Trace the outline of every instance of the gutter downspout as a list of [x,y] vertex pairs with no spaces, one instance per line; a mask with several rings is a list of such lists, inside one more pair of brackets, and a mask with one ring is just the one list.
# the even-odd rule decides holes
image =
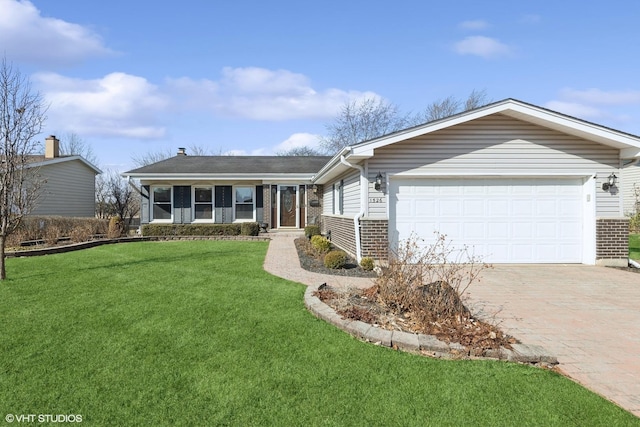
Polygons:
[[359,264],[362,258],[360,225],[359,218],[365,215],[366,197],[366,191],[368,188],[368,182],[366,178],[364,168],[359,165],[355,165],[350,163],[346,160],[344,155],[340,155],[340,162],[346,166],[352,168],[359,170],[360,174],[360,185],[361,189],[360,194],[360,211],[353,217],[355,234],[356,256],[357,261]]

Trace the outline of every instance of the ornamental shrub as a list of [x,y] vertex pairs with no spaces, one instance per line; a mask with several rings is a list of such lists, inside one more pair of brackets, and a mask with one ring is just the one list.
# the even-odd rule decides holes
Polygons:
[[142,226],[142,235],[145,236],[235,236],[240,235],[241,229],[241,225],[237,223],[233,224],[146,224]]
[[369,257],[363,257],[360,262],[360,266],[366,271],[371,271],[373,270],[375,265],[374,260],[373,258]]
[[331,242],[326,238],[320,235],[316,235],[311,238],[311,243],[315,250],[316,250],[321,253],[325,253],[329,251],[331,248]]
[[260,229],[260,225],[256,222],[247,222],[245,223],[241,223],[241,227],[240,234],[246,236],[258,236]]
[[324,258],[324,264],[326,268],[336,269],[343,268],[346,263],[347,257],[346,253],[341,250],[332,250],[327,253]]
[[320,235],[320,227],[317,225],[309,225],[304,228],[304,230],[305,236],[310,239],[311,238],[316,235]]

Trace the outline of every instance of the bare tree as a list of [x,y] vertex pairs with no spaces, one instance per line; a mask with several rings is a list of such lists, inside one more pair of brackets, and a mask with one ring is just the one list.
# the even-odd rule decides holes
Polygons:
[[326,125],[327,135],[319,142],[323,151],[329,154],[334,154],[347,146],[378,137],[403,129],[407,124],[407,116],[401,115],[396,105],[377,98],[369,98],[359,101],[352,101],[345,104],[334,121]]
[[319,150],[311,147],[305,146],[295,147],[288,150],[279,151],[275,153],[278,156],[320,156],[324,154]]
[[488,97],[485,90],[476,90],[474,89],[466,99],[462,100],[453,96],[450,96],[440,100],[435,101],[428,105],[426,109],[421,113],[419,113],[410,121],[415,125],[424,123],[448,117],[461,112],[466,111],[480,107],[489,103]]
[[136,166],[140,167],[152,164],[160,161],[165,160],[173,156],[175,154],[170,149],[166,149],[153,152],[149,152],[138,155],[132,156],[132,161]]
[[[133,163],[138,167],[142,167],[168,159],[174,156],[175,152],[168,148],[160,150],[132,156]],[[222,149],[218,149],[217,154],[207,147],[196,145],[192,145],[188,147],[187,152],[190,155],[196,156],[219,155],[223,155]]]
[[40,143],[36,138],[42,131],[46,118],[46,108],[40,93],[32,91],[30,81],[3,58],[0,67],[0,233],[0,280],[6,279],[5,248],[7,238],[20,224],[25,216],[29,214],[35,206],[41,184],[37,168],[30,167],[31,155],[38,153]]
[[72,132],[62,136],[60,144],[60,153],[64,155],[77,155],[81,156],[92,164],[97,165],[98,160],[91,146],[77,134]]
[[396,105],[376,98],[369,98],[362,101],[351,101],[344,105],[335,120],[326,126],[327,135],[320,142],[322,152],[333,155],[345,147],[378,137],[410,127],[446,117],[484,105],[488,103],[486,92],[482,90],[473,90],[466,100],[461,100],[453,96],[438,100],[428,105],[425,110],[416,114],[402,114]]
[[96,184],[96,213],[99,218],[110,218],[116,216],[120,218],[122,222],[122,233],[125,234],[130,226],[133,218],[140,210],[138,194],[130,184],[115,171],[107,171],[98,177]]

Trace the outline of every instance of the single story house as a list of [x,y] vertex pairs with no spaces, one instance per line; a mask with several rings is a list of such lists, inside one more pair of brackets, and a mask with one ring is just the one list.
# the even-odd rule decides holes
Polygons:
[[101,174],[101,170],[81,156],[75,155],[60,155],[59,140],[53,134],[45,139],[45,156],[32,156],[29,160],[28,168],[37,168],[38,179],[42,182],[38,199],[29,215],[38,216],[95,217],[96,183],[96,175]]
[[347,147],[332,157],[262,157],[186,156],[183,149],[176,157],[124,173],[126,177],[140,180],[143,190],[142,223],[155,222],[179,223],[253,221],[263,222],[273,229],[295,229],[318,222],[325,233],[330,233],[333,243],[356,256],[386,257],[388,248],[414,235],[431,243],[435,231],[445,234],[453,247],[467,246],[476,256],[493,263],[570,263],[628,265],[628,219],[624,214],[621,184],[623,165],[640,157],[640,137],[608,128],[513,99],[507,99],[482,107]]

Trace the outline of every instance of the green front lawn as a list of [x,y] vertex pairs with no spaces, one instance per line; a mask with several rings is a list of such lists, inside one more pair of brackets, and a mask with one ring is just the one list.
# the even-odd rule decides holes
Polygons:
[[84,425],[442,425],[486,425],[583,426],[640,425],[639,419],[569,380],[553,372],[512,363],[491,361],[445,361],[416,356],[361,342],[310,315],[303,306],[304,286],[271,276],[262,270],[267,242],[157,242],[111,245],[67,254],[8,260],[8,280],[0,284],[0,414],[80,414]]
[[634,259],[632,260],[640,261],[640,234],[630,234],[629,237],[629,258]]

